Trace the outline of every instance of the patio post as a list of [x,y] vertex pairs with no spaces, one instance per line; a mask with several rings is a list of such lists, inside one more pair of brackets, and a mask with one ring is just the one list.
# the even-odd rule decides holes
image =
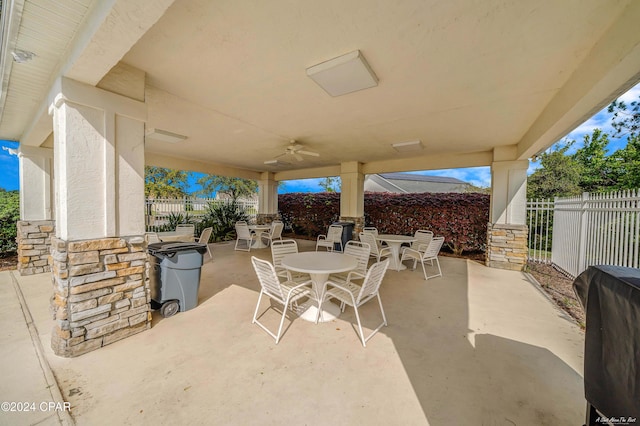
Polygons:
[[278,218],[278,205],[277,182],[274,177],[274,173],[270,172],[263,172],[259,181],[258,180],[259,192],[259,199],[257,219],[257,224],[267,224]]
[[17,224],[17,242],[19,258],[17,268],[21,275],[31,275],[50,271],[49,261],[50,243],[54,228],[54,222],[52,218],[52,196],[53,150],[48,148],[39,148],[21,145],[18,151],[20,178],[20,220]]
[[340,208],[340,221],[355,222],[354,233],[356,236],[364,229],[364,179],[365,175],[362,171],[362,164],[355,161],[341,163],[341,171],[340,175],[341,181]]
[[51,302],[56,321],[52,334],[52,349],[58,355],[72,358],[150,328],[148,266],[144,238],[144,124],[147,106],[142,102],[62,77],[56,84],[56,94],[49,110],[53,117],[56,201],[56,227],[51,249],[54,298]]
[[528,160],[505,160],[509,151],[495,149],[494,154],[494,161],[491,166],[492,180],[492,187],[490,213],[490,221],[488,225],[487,250],[486,265],[492,267],[513,270],[523,270],[526,264],[527,258],[526,196],[526,188]]

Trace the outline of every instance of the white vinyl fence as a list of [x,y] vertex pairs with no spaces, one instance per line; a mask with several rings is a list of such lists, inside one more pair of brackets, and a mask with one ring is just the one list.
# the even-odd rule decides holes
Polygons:
[[[549,249],[539,244],[540,240],[547,244],[551,240],[551,262],[570,275],[575,277],[590,266],[603,264],[638,268],[640,255],[640,190],[633,190],[614,193],[590,194],[586,193],[579,197],[557,198],[552,202],[528,201],[530,261],[549,262]],[[553,214],[549,221],[549,212],[552,208]],[[536,223],[536,217],[539,221],[539,225],[531,225]],[[543,235],[543,230],[549,231]],[[544,218],[547,222],[543,226]]]
[[[169,224],[171,215],[182,215],[183,219],[188,215],[189,219],[194,222],[199,222],[205,215],[208,203],[221,204],[227,203],[231,201],[208,198],[183,198],[173,199],[147,198],[145,207],[146,223],[146,232],[156,232],[161,230],[165,225]],[[238,200],[237,202],[241,208],[245,209],[251,219],[255,220],[258,209],[258,200]]]

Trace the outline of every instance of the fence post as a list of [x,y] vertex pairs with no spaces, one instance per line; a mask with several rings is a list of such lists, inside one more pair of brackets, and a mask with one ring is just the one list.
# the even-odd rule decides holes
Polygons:
[[578,244],[578,273],[582,271],[586,270],[586,252],[588,225],[588,215],[587,206],[589,199],[589,193],[583,191],[582,198],[580,216],[580,230]]

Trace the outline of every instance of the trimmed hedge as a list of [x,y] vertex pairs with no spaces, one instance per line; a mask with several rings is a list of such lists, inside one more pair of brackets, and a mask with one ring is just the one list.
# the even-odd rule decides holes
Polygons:
[[299,193],[279,194],[278,201],[279,212],[285,225],[292,228],[294,233],[310,237],[314,237],[320,234],[324,234],[330,224],[339,220],[340,206],[340,193],[330,192],[325,192],[321,193]]
[[[413,193],[409,194],[375,193],[366,192],[364,196],[365,226],[374,226],[382,233],[412,235],[417,229],[425,229],[433,231],[435,235],[444,236],[446,245],[456,254],[460,254],[464,251],[486,251],[487,225],[489,218],[490,195],[477,193]],[[339,219],[340,201],[340,193],[292,193],[279,195],[279,210],[285,224],[291,227],[295,233],[311,237],[325,232],[328,226]]]

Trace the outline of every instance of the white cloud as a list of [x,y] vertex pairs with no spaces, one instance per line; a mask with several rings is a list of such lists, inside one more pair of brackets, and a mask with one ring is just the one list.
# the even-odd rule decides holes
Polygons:
[[618,99],[624,101],[625,103],[629,103],[633,101],[638,101],[640,96],[640,84],[638,84],[624,94],[619,97]]

